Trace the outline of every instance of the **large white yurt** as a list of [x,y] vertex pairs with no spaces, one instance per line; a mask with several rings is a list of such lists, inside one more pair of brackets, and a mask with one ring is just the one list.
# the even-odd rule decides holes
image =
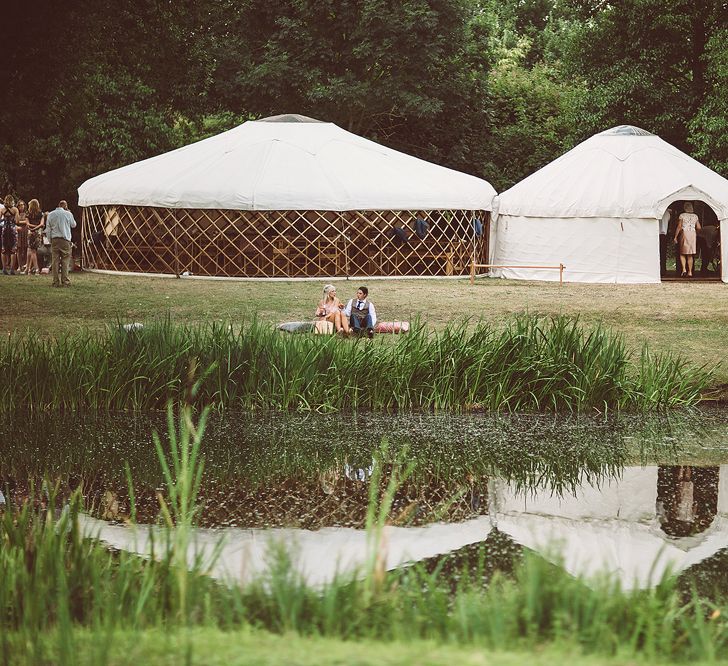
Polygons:
[[[651,133],[633,126],[618,126],[595,135],[515,185],[497,197],[493,222],[490,231],[490,263],[506,267],[492,270],[494,276],[518,279],[559,280],[559,270],[532,267],[565,265],[564,280],[575,282],[608,283],[660,283],[659,222],[668,207],[676,202],[695,201],[724,229],[728,213],[728,180]],[[721,278],[727,282],[728,241],[722,243]]]
[[296,115],[285,115],[244,123],[227,132],[92,178],[79,187],[79,203],[83,208],[83,256],[86,267],[105,270],[219,276],[275,277],[373,275],[466,275],[473,258],[483,263],[487,254],[487,234],[482,233],[496,192],[486,181],[398,152],[327,123]]

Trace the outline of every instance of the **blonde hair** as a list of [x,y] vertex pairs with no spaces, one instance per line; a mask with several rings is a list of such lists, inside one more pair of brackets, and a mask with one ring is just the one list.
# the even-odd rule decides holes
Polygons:
[[328,300],[328,297],[331,291],[335,291],[336,289],[337,288],[333,285],[329,284],[323,287],[323,298],[324,302]]
[[34,214],[41,211],[39,200],[35,199],[31,199],[28,204],[28,212]]
[[684,212],[688,213],[692,213],[693,211],[693,204],[690,202],[685,202],[684,207]]

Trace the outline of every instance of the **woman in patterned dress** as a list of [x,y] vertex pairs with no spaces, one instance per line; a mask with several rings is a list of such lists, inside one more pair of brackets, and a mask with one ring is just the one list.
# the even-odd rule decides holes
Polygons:
[[16,225],[18,210],[15,205],[15,201],[13,195],[7,195],[4,200],[4,208],[2,222],[2,273],[5,275],[15,275],[14,262],[16,258],[17,236]]
[[319,302],[316,313],[316,316],[321,318],[334,324],[337,332],[345,335],[349,333],[349,324],[348,319],[342,314],[343,305],[336,295],[336,288],[331,284],[324,286],[323,295],[323,299]]
[[681,277],[693,277],[693,271],[694,257],[697,250],[697,233],[701,228],[698,216],[693,211],[693,204],[687,201],[684,205],[684,212],[679,215],[678,222],[674,236],[674,242],[679,245],[678,250],[682,270]]
[[28,217],[28,251],[27,274],[32,275],[39,274],[40,271],[38,262],[37,251],[42,242],[41,236],[44,226],[44,218],[38,199],[33,199],[29,202]]
[[16,223],[17,241],[15,267],[22,276],[27,269],[28,231],[27,211],[26,204],[22,199],[17,202],[18,214]]

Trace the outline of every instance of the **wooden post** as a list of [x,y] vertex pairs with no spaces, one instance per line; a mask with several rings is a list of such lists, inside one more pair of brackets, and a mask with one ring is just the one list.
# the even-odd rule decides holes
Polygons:
[[474,212],[471,218],[470,223],[470,230],[472,235],[471,250],[471,260],[470,281],[471,285],[474,285],[475,268],[476,260],[476,249],[477,239],[475,231],[476,231],[476,224],[477,214],[478,213]]
[[[82,269],[85,268],[85,256],[87,252],[85,241],[87,220],[86,217],[86,208],[82,206],[81,213],[80,245],[81,250],[80,263]],[[26,265],[29,265],[29,262],[26,258]],[[30,274],[30,270],[28,268],[27,272]]]
[[559,267],[560,271],[560,286],[564,285],[563,284],[563,275],[564,267],[563,263],[560,263]]
[[175,218],[174,227],[174,269],[175,275],[178,279],[180,276],[179,248],[178,228],[180,223],[178,219]]

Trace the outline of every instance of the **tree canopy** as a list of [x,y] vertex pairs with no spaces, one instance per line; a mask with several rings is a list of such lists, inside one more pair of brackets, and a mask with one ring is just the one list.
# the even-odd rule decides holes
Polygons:
[[60,197],[72,199],[79,184],[88,177],[179,146],[255,117],[297,112],[328,121],[392,147],[487,179],[501,191],[592,134],[617,124],[634,124],[654,132],[728,177],[728,4],[723,0],[297,0],[141,0],[132,4],[103,0],[40,0],[28,4],[12,0],[7,25],[27,27],[6,38],[0,66],[5,72],[4,101],[0,108],[0,178],[4,191],[28,198],[35,196],[48,208]]

